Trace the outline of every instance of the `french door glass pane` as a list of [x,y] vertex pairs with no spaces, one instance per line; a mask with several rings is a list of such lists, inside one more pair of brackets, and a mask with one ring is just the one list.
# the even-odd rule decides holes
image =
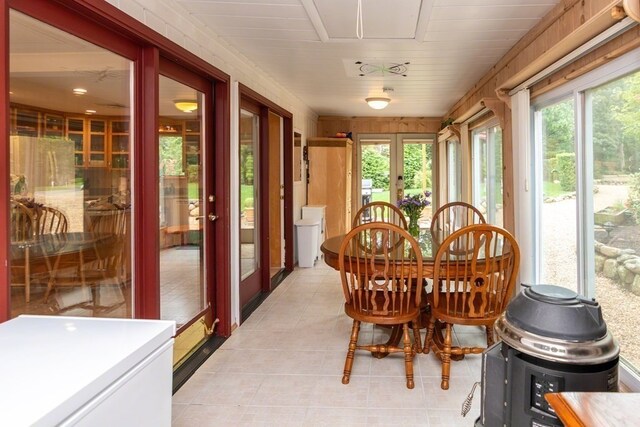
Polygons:
[[[203,172],[202,163],[203,143],[202,120],[204,95],[191,87],[161,75],[159,79],[159,137],[158,142],[160,187],[159,191],[160,219],[160,305],[161,319],[176,321],[178,326],[184,325],[205,308],[204,234]],[[193,104],[183,112],[174,104],[176,99]]]
[[542,203],[540,207],[541,273],[541,283],[553,284],[569,288],[577,291],[578,256],[577,251],[577,229],[576,225],[577,207],[575,195],[576,189],[575,145],[574,134],[574,99],[568,99],[540,109],[536,116],[536,128],[540,134],[536,135],[542,149],[542,170],[541,177]]
[[[362,199],[362,203],[365,204],[371,201],[383,201],[391,203],[395,202],[395,198],[391,193],[390,181],[391,167],[391,144],[389,140],[382,141],[360,139],[361,149],[361,157]],[[367,193],[366,189],[370,189],[370,199],[366,198]]]
[[[403,151],[403,163],[402,167],[404,184],[404,194],[409,195],[423,193],[426,191],[432,192],[433,178],[433,144],[431,140],[418,139],[414,140],[408,138],[404,138],[402,147]],[[429,228],[433,206],[429,205],[423,209],[422,213],[419,219],[419,224],[421,228]],[[433,203],[433,197],[429,198]]]
[[[17,12],[10,11],[10,100],[9,171],[11,183],[9,199],[11,244],[10,251],[11,315],[28,314],[116,317],[132,317],[133,287],[131,269],[131,188],[130,135],[128,127],[117,135],[119,140],[127,140],[126,147],[118,152],[122,162],[115,164],[108,155],[114,150],[114,133],[109,130],[112,123],[132,122],[132,61]],[[75,95],[73,88],[84,91],[85,95]]]
[[640,178],[640,98],[640,71],[586,92],[586,136],[593,149],[593,234],[595,245],[595,293],[596,300],[602,305],[606,324],[620,343],[622,356],[635,366],[640,368],[640,340],[635,326],[640,322],[640,275],[636,273],[640,264]]
[[251,112],[242,109],[240,119],[240,150],[239,154],[240,168],[240,241],[241,255],[240,276],[242,281],[258,269],[259,238],[257,218],[259,218],[259,213],[255,211],[258,206],[258,170],[257,166],[259,134],[259,116]]

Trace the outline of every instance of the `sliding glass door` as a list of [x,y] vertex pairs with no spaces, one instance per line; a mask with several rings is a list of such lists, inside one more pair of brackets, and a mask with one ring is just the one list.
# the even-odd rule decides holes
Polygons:
[[640,374],[640,337],[635,326],[640,320],[640,158],[640,61],[627,61],[610,64],[609,71],[595,72],[572,83],[572,88],[552,92],[537,100],[533,114],[535,157],[536,218],[534,227],[537,251],[535,255],[535,282],[554,284],[572,289],[599,302],[607,325],[620,344],[622,358],[631,370]]
[[134,135],[130,128],[134,120],[131,82],[134,61],[23,14],[12,10],[10,14],[9,93],[10,107],[9,163],[10,185],[7,205],[10,221],[10,315],[31,314],[112,317],[132,317],[134,288],[132,269],[132,184]]

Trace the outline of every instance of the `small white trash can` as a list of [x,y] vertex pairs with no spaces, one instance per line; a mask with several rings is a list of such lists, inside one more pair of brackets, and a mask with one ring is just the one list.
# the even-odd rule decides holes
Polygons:
[[320,219],[300,219],[295,222],[297,233],[298,265],[301,267],[313,267],[317,255],[318,247],[318,232],[320,225]]

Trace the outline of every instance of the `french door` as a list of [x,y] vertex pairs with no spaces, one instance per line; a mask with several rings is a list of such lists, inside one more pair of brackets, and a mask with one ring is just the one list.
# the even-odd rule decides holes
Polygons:
[[161,61],[159,84],[158,150],[160,238],[159,251],[160,263],[160,319],[175,320],[178,328],[173,361],[177,363],[205,341],[211,333],[213,315],[212,310],[211,279],[214,275],[211,248],[210,228],[216,217],[212,212],[214,202],[211,157],[207,151],[210,127],[205,125],[212,111],[212,85],[207,81],[187,71],[168,61]]
[[[358,134],[358,174],[357,203],[358,207],[373,201],[384,201],[395,205],[403,197],[427,191],[432,192],[434,180],[433,165],[435,136],[427,134]],[[428,227],[427,223],[430,219],[432,206],[428,206],[423,212],[420,223],[422,227]]]

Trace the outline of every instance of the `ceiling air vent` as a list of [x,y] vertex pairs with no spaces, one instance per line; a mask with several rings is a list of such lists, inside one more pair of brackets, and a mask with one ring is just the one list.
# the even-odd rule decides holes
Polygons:
[[353,77],[407,77],[409,62],[388,62],[366,61],[354,60],[356,61],[350,61],[344,60],[344,63],[348,76]]

